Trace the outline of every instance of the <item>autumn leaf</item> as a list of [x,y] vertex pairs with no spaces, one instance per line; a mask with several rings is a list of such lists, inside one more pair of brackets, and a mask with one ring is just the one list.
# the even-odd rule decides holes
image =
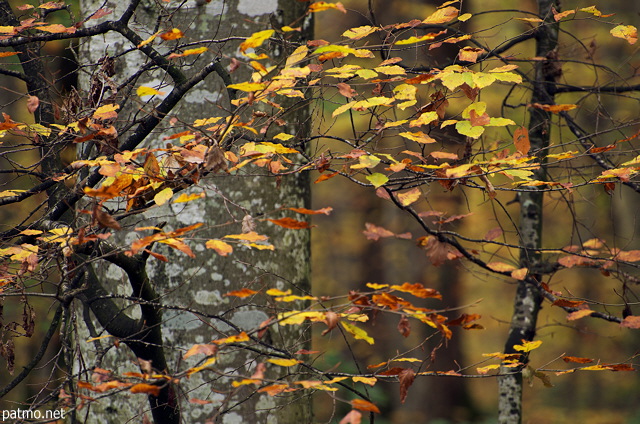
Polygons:
[[235,290],[224,294],[224,296],[232,296],[242,298],[248,297],[258,293],[258,292],[247,288],[243,288],[239,290]]
[[268,240],[268,237],[264,235],[261,235],[253,231],[250,232],[241,234],[239,234],[225,235],[224,238],[235,239],[252,242],[259,241],[264,241]]
[[342,36],[346,37],[353,40],[358,40],[367,36],[377,31],[379,29],[374,27],[366,25],[367,26],[362,26],[350,29],[344,32],[343,32]]
[[524,156],[528,155],[530,148],[530,143],[528,130],[524,127],[520,127],[515,130],[513,138],[516,149],[519,152]]
[[367,239],[375,241],[379,240],[381,238],[392,237],[396,234],[382,227],[369,223],[365,223],[365,229],[363,233]]
[[440,293],[436,289],[426,288],[422,284],[418,283],[411,284],[406,282],[401,285],[391,285],[390,287],[391,289],[408,293],[420,298],[434,298],[441,299],[442,297]]
[[538,348],[542,344],[542,340],[534,341],[524,341],[523,339],[523,343],[520,345],[514,345],[513,348],[518,351],[525,353],[527,353],[533,350]]
[[212,343],[214,343],[218,345],[234,343],[238,343],[243,342],[251,340],[250,339],[247,333],[243,331],[239,333],[239,334],[228,337],[221,339],[213,340]]
[[532,107],[544,110],[545,111],[553,113],[558,113],[575,109],[578,106],[574,104],[560,104],[554,105],[546,104],[535,103],[531,104],[531,108]]
[[401,205],[406,207],[416,202],[421,197],[422,193],[418,187],[414,187],[414,188],[408,191],[404,192],[400,192],[396,193],[396,196]]
[[161,34],[160,37],[165,41],[178,39],[183,37],[185,35],[184,34],[181,30],[177,28],[174,28],[171,30]]
[[240,44],[240,52],[245,53],[247,49],[257,47],[261,45],[275,33],[275,30],[263,30],[265,31],[260,31],[253,34],[246,40]]
[[308,10],[311,12],[317,12],[331,9],[340,10],[343,14],[347,12],[343,5],[339,2],[335,3],[330,3],[323,1],[318,1],[310,4]]
[[594,313],[595,311],[588,309],[582,309],[568,314],[566,318],[568,320],[566,321],[571,321],[579,319],[590,315]]
[[378,380],[374,377],[364,377],[356,376],[351,379],[355,382],[366,384],[370,386],[374,386]]
[[632,45],[636,43],[638,39],[637,28],[631,25],[619,25],[610,30],[610,33],[615,37],[624,39],[628,41]]
[[411,368],[407,368],[402,370],[398,375],[398,379],[400,384],[400,397],[401,403],[405,402],[408,392],[409,387],[412,385],[415,379],[415,372]]
[[108,104],[103,106],[102,106],[95,110],[93,114],[93,118],[103,120],[110,119],[118,117],[117,116],[116,110],[120,109],[118,104]]
[[146,96],[161,95],[165,94],[165,93],[154,88],[150,87],[141,86],[136,89],[136,94],[140,97]]
[[640,316],[635,316],[631,315],[626,317],[625,317],[623,321],[620,324],[621,328],[622,327],[633,329],[637,329],[640,328]]
[[272,359],[268,359],[267,362],[273,363],[273,364],[284,367],[288,367],[296,365],[302,362],[296,359],[295,359],[273,358]]
[[37,96],[33,96],[29,95],[28,97],[27,104],[27,109],[30,113],[34,113],[39,106],[40,102],[39,98]]
[[509,272],[513,271],[517,268],[516,267],[512,265],[500,262],[490,262],[492,263],[487,263],[487,267],[497,272]]
[[374,339],[368,335],[365,331],[360,328],[348,323],[342,320],[340,323],[346,331],[350,333],[353,337],[357,339],[366,341],[370,345],[374,344]]
[[215,250],[220,256],[227,256],[233,252],[233,247],[227,243],[221,240],[215,239],[211,239],[206,242],[205,245],[206,248]]
[[347,413],[339,422],[338,424],[361,424],[362,418],[362,414],[358,411],[354,409],[353,409]]
[[352,407],[359,410],[364,411],[371,412],[380,413],[380,411],[378,407],[374,404],[366,400],[362,399],[353,399],[351,402]]
[[286,217],[278,219],[266,219],[275,224],[284,228],[293,229],[304,229],[311,228],[311,226],[308,222],[300,221],[294,219],[289,217]]
[[282,393],[290,387],[286,384],[271,384],[273,385],[266,386],[259,389],[258,392],[262,393],[266,393],[270,396],[275,396]]
[[584,364],[585,363],[591,363],[594,361],[593,360],[589,358],[579,357],[569,356],[565,356],[561,359],[566,362],[580,363]]
[[302,214],[314,215],[319,214],[329,215],[332,212],[333,208],[331,207],[326,207],[319,209],[315,210],[311,210],[306,208],[288,208],[289,210]]
[[459,10],[454,7],[449,6],[444,8],[439,9],[434,13],[422,21],[423,23],[428,24],[438,24],[445,23],[449,22],[454,19],[458,16]]

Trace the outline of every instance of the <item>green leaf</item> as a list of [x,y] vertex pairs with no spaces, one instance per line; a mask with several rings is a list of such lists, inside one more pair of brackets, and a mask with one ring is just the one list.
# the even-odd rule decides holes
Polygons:
[[460,121],[455,124],[456,129],[460,134],[476,139],[482,135],[484,131],[484,127],[480,126],[472,126],[469,121]]

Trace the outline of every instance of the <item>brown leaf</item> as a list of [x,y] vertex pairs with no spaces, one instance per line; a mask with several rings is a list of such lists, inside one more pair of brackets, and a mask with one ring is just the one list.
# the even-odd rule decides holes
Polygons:
[[40,104],[39,98],[36,96],[30,96],[32,95],[28,96],[27,105],[27,109],[30,113],[34,113],[37,108],[39,107],[39,102]]
[[355,96],[357,94],[355,90],[352,87],[345,83],[339,83],[338,82],[337,87],[339,91],[343,96],[347,98],[351,98]]
[[587,303],[584,301],[572,301],[564,299],[559,299],[552,303],[553,306],[566,307],[578,307],[585,304]]
[[502,229],[499,227],[494,227],[486,233],[483,239],[487,241],[495,240],[496,238],[500,237],[503,233]]
[[400,397],[401,403],[405,402],[408,392],[409,387],[412,385],[415,379],[415,373],[412,369],[408,368],[403,370],[399,373],[398,377],[400,384]]
[[582,309],[568,314],[566,318],[568,322],[569,321],[577,320],[590,315],[594,313],[595,311],[588,309]]
[[411,332],[411,328],[410,323],[406,316],[402,315],[400,320],[397,326],[397,328],[400,334],[405,337],[405,338],[409,336]]
[[379,240],[380,238],[384,238],[396,236],[394,235],[396,234],[382,227],[369,223],[365,223],[366,228],[363,233],[367,239],[375,241]]
[[338,314],[332,311],[328,311],[325,315],[325,319],[323,322],[327,325],[327,329],[326,329],[320,334],[324,336],[337,326],[340,320],[340,318]]
[[121,226],[115,218],[103,210],[100,204],[96,204],[94,207],[93,212],[94,217],[101,227],[106,228],[110,228],[116,230],[120,230]]

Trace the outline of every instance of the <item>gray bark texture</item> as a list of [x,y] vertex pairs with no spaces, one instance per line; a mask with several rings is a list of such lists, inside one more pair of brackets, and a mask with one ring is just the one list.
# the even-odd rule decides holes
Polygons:
[[[309,206],[308,180],[297,174],[275,178],[262,169],[248,166],[235,173],[211,172],[185,193],[206,193],[206,198],[186,203],[168,203],[131,217],[117,234],[120,246],[150,233],[130,231],[135,227],[156,226],[167,232],[203,222],[193,241],[187,241],[195,255],[195,259],[157,242],[150,249],[167,257],[168,263],[152,258],[137,259],[102,249],[103,258],[86,277],[89,286],[78,309],[78,320],[87,325],[77,338],[82,353],[72,366],[84,379],[95,366],[118,373],[139,371],[150,364],[152,371],[172,376],[203,363],[203,354],[182,358],[190,347],[245,332],[255,335],[261,323],[283,311],[263,297],[240,299],[223,294],[246,287],[257,291],[276,288],[299,294],[309,294],[309,230],[291,230],[278,227],[263,219],[291,216],[284,208]],[[291,0],[223,0],[175,2],[144,0],[136,3],[108,2],[107,7],[114,10],[112,21],[133,11],[126,30],[118,30],[81,42],[79,63],[85,65],[114,60],[115,73],[108,75],[105,70],[88,72],[81,80],[85,90],[94,89],[97,80],[105,85],[104,93],[94,96],[114,96],[109,102],[121,104],[116,125],[121,140],[131,141],[125,148],[166,147],[164,137],[185,129],[174,129],[175,122],[191,125],[197,119],[229,115],[233,110],[225,84],[248,81],[252,70],[237,50],[242,38],[279,24],[303,27],[293,38],[277,33],[273,37],[281,40],[262,45],[276,65],[297,46],[288,43],[304,40],[312,29],[311,19],[305,16],[306,4]],[[158,397],[127,392],[103,397],[78,411],[73,418],[79,422],[92,422],[219,423],[297,423],[310,421],[310,399],[300,392],[271,396],[252,385],[233,387],[231,383],[241,376],[250,377],[272,354],[289,355],[308,345],[309,335],[299,328],[273,326],[247,350],[243,346],[221,349],[214,364],[204,370],[166,384]],[[133,30],[142,41],[156,32],[180,28],[189,41],[213,40],[193,47],[208,46],[208,53],[186,57],[178,72],[169,65],[164,69],[162,58],[154,62],[146,52],[137,51],[128,30]],[[234,245],[234,252],[225,258],[204,247],[206,239],[245,232],[253,224],[257,233],[268,235],[276,250],[257,250]],[[277,128],[274,134],[284,131],[301,139],[309,134],[309,114],[305,102],[295,105],[282,102],[288,124]],[[267,366],[265,379],[286,381],[301,370]],[[165,96],[147,101],[134,95],[138,86],[159,87]],[[82,1],[84,15],[105,6],[102,1]],[[240,68],[227,75],[232,81],[223,81],[232,59],[242,60]],[[199,72],[211,72],[192,88],[187,83]],[[153,49],[166,57],[167,42],[152,44]],[[112,337],[85,343],[87,337],[108,335],[121,339],[117,345]],[[175,103],[161,110],[170,97],[176,97]]]
[[[533,190],[519,193],[520,211],[519,233],[521,246],[520,255],[520,266],[529,268],[529,274],[525,280],[518,282],[509,333],[504,350],[506,354],[518,353],[513,347],[525,341],[531,341],[535,337],[537,320],[543,298],[539,285],[541,281],[542,253],[541,255],[543,228],[543,191]],[[536,63],[532,91],[531,103],[553,104],[556,79],[559,75],[557,58],[558,26],[553,17],[552,8],[560,10],[559,4],[554,0],[537,0],[539,16],[545,20],[536,30],[536,56],[546,59]],[[517,424],[522,422],[523,414],[522,400],[523,384],[522,367],[516,369],[502,366],[500,371],[503,375],[498,378],[499,400],[499,423],[504,424]],[[551,113],[538,108],[530,108],[529,127],[529,137],[532,153],[544,160],[551,136]],[[545,168],[541,167],[534,171],[533,179],[546,180]],[[525,365],[528,359],[525,357],[520,359]]]

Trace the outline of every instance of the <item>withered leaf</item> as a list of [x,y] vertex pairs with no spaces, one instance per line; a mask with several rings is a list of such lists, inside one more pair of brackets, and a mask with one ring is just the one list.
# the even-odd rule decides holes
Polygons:
[[412,385],[415,379],[415,373],[412,368],[408,368],[403,370],[398,374],[398,378],[400,383],[400,397],[401,403],[405,402],[408,392],[409,387]]

